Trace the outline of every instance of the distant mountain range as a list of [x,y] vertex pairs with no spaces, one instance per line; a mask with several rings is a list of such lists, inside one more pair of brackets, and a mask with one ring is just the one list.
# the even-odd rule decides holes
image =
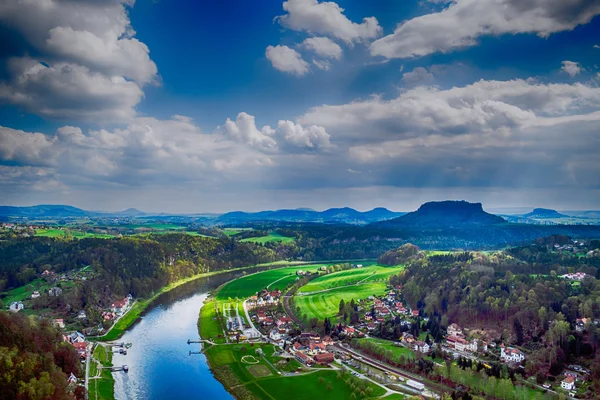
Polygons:
[[220,224],[229,225],[239,223],[267,221],[300,222],[327,223],[341,223],[363,225],[379,221],[391,219],[406,214],[402,212],[394,212],[384,208],[377,208],[365,212],[361,212],[351,208],[346,207],[344,208],[334,208],[323,211],[316,211],[308,209],[287,209],[272,211],[264,211],[253,213],[248,213],[239,211],[226,213],[217,217],[216,222]]
[[0,216],[5,217],[47,218],[65,218],[88,217],[111,216],[139,216],[146,215],[145,213],[136,209],[132,208],[123,211],[113,212],[106,212],[90,211],[66,205],[38,205],[34,206],[21,207],[13,206],[0,206]]
[[388,226],[432,228],[440,227],[449,228],[478,227],[506,223],[506,220],[501,217],[485,212],[482,207],[482,203],[471,203],[464,201],[443,201],[439,202],[429,202],[422,205],[417,211],[411,212],[399,217],[379,224]]
[[484,211],[481,203],[471,203],[464,201],[425,202],[418,210],[408,213],[391,211],[385,208],[378,208],[363,212],[348,207],[327,209],[322,212],[307,208],[272,210],[256,212],[235,211],[222,214],[186,214],[148,213],[132,208],[114,212],[90,211],[67,205],[40,205],[24,207],[8,206],[0,206],[0,219],[16,218],[37,220],[44,219],[106,218],[125,218],[186,223],[192,222],[202,225],[232,225],[263,222],[316,223],[330,223],[358,225],[380,224],[390,227],[418,227],[425,228],[448,227],[462,228],[493,225],[507,222],[522,224],[549,225],[565,224],[570,225],[600,225],[600,211],[580,211],[564,212],[543,208],[535,208],[529,213],[496,215]]

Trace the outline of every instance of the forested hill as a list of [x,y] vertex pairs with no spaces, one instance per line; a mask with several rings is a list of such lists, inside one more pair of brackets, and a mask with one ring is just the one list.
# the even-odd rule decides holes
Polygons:
[[188,277],[199,273],[245,266],[278,260],[282,258],[275,249],[248,243],[237,242],[226,238],[217,239],[181,234],[164,234],[145,237],[129,237],[110,239],[95,239],[65,240],[42,237],[36,237],[24,239],[13,239],[0,242],[0,291],[10,288],[24,285],[35,279],[46,269],[58,273],[84,267],[89,265],[94,273],[94,278],[86,282],[81,289],[80,297],[71,299],[70,306],[84,308],[88,301],[94,303],[108,301],[116,295],[123,296],[130,293],[137,297],[143,297],[178,279]]
[[77,376],[81,377],[81,369],[78,355],[74,347],[62,340],[61,334],[49,321],[19,314],[0,311],[0,399],[85,399],[83,387],[69,387],[67,381],[68,376],[72,373]]

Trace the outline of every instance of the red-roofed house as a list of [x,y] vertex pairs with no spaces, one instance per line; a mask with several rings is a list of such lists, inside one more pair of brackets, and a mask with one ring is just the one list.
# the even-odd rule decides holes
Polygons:
[[326,364],[330,363],[334,361],[334,356],[332,353],[326,352],[328,353],[321,353],[314,356],[314,361],[320,364]]

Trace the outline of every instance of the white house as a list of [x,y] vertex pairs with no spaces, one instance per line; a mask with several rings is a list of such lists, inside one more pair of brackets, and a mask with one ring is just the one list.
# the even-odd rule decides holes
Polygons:
[[49,290],[48,292],[49,296],[58,296],[62,294],[62,289],[58,287],[54,287],[50,289]]
[[430,349],[430,347],[426,342],[422,341],[416,341],[414,344],[414,350],[423,353],[429,353]]
[[519,350],[514,348],[508,347],[504,347],[503,343],[501,346],[501,354],[500,356],[503,361],[508,362],[514,363],[518,363],[524,360],[525,359],[525,355]]
[[463,331],[461,327],[458,325],[454,323],[447,327],[449,328],[447,330],[448,336],[461,336],[463,335]]
[[282,339],[282,335],[279,333],[278,329],[273,329],[272,331],[271,329],[270,336],[269,334],[270,339],[274,341],[278,341]]
[[575,380],[573,377],[569,376],[566,377],[566,378],[561,381],[561,387],[566,390],[569,391],[573,390],[575,387]]
[[32,299],[39,298],[40,296],[40,295],[39,291],[34,291],[31,296]]
[[12,302],[10,306],[10,311],[15,312],[17,312],[24,309],[24,306],[22,302]]

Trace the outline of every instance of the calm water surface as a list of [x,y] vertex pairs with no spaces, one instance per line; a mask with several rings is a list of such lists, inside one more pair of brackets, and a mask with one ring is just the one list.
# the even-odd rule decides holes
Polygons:
[[126,356],[115,354],[113,360],[114,366],[129,365],[129,373],[115,372],[115,395],[117,399],[232,399],[232,397],[213,376],[208,367],[204,355],[189,355],[189,351],[197,351],[201,349],[200,344],[187,344],[187,339],[197,339],[199,335],[197,325],[199,311],[209,292],[223,283],[240,276],[240,272],[222,274],[198,280],[182,286],[160,297],[150,310],[123,336],[122,341],[133,343]]

